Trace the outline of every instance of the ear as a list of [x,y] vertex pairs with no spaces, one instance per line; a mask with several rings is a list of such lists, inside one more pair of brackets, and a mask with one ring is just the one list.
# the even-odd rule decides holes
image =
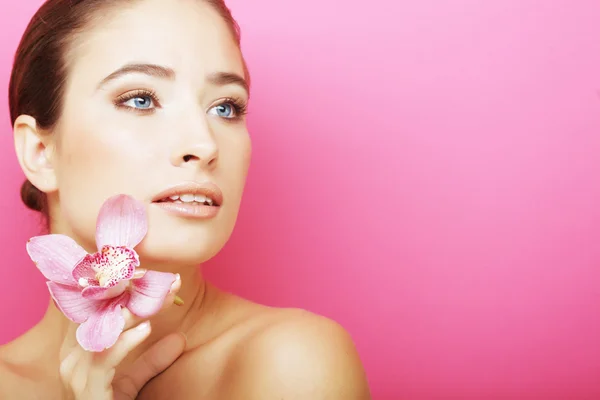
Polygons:
[[22,169],[27,178],[36,188],[45,193],[49,193],[57,190],[57,183],[55,171],[52,165],[52,157],[54,148],[49,136],[46,135],[38,129],[36,121],[33,117],[26,115],[21,115],[16,120],[14,124],[14,140],[16,153]]

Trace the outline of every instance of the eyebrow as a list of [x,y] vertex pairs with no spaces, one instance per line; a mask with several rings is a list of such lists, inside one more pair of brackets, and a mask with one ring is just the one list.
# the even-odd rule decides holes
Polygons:
[[173,69],[153,64],[128,64],[119,68],[106,77],[100,82],[99,87],[103,86],[110,81],[115,80],[125,75],[136,73],[143,74],[159,78],[173,80],[175,77],[175,73]]
[[220,86],[231,85],[229,84],[237,85],[241,87],[245,90],[248,95],[250,91],[249,85],[246,79],[239,75],[235,73],[225,72],[216,72],[208,75],[207,80],[210,83],[214,85]]
[[[171,80],[175,79],[176,74],[174,70],[168,67],[153,64],[135,63],[133,64],[127,64],[119,68],[103,79],[98,86],[99,88],[107,83],[125,75],[135,73],[143,74],[158,78]],[[241,76],[235,73],[227,72],[216,72],[208,75],[207,80],[208,83],[219,86],[223,86],[231,84],[241,86],[249,95],[249,86],[247,81]]]

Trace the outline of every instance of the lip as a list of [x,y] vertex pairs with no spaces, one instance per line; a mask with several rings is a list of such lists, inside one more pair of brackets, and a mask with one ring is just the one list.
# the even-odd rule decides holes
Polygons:
[[198,204],[184,203],[160,202],[155,202],[151,204],[161,209],[172,215],[179,217],[193,219],[208,219],[216,217],[220,209],[218,206],[210,206]]
[[152,199],[153,203],[161,204],[161,200],[163,200],[173,196],[179,196],[185,194],[203,195],[212,199],[215,205],[211,207],[217,208],[221,206],[223,202],[223,195],[219,187],[215,184],[211,182],[205,182],[201,183],[195,182],[185,182],[170,187],[159,193]]
[[[199,183],[195,182],[185,182],[168,188],[155,196],[152,201],[152,204],[160,208],[173,215],[186,218],[206,219],[215,217],[218,213],[223,202],[223,196],[221,191],[218,186],[210,182]],[[212,199],[215,204],[211,206],[197,203],[189,203],[161,201],[170,197],[183,195],[184,194],[203,195]]]

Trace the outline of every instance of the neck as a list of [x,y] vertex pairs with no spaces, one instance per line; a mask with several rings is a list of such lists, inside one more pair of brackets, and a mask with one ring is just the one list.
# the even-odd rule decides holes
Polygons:
[[[134,359],[163,337],[174,332],[181,332],[189,338],[191,331],[205,313],[205,309],[208,285],[200,272],[200,268],[196,266],[192,266],[184,268],[176,268],[181,277],[181,287],[177,295],[185,302],[182,306],[171,305],[149,319],[152,331],[150,337],[137,347],[128,358]],[[51,300],[41,324],[45,326],[44,331],[56,332],[55,338],[59,349],[65,345],[69,347],[76,344],[74,333],[78,325],[67,319],[56,307]],[[149,266],[144,264],[145,269],[175,272],[172,268],[156,265]]]

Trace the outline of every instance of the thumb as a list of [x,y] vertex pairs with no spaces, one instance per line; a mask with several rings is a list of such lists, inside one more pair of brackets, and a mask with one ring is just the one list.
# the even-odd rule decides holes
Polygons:
[[186,340],[184,335],[180,333],[174,333],[163,338],[152,346],[145,352],[134,362],[113,381],[113,388],[115,400],[131,400],[135,399],[139,392],[147,382],[168,368],[184,351],[186,344]]

